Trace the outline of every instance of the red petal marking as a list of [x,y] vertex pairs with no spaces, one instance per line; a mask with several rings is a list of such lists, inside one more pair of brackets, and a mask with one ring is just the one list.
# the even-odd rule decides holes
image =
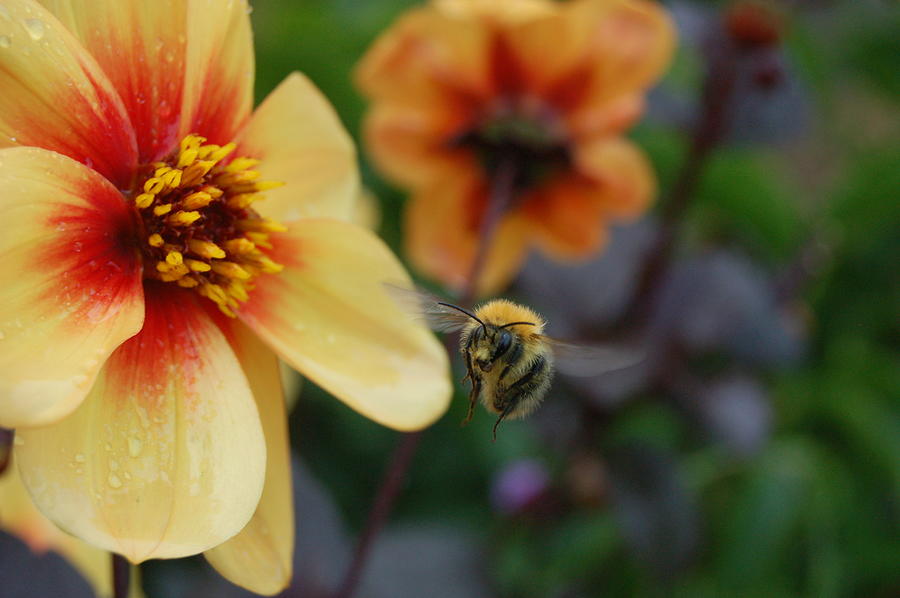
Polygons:
[[188,402],[184,405],[190,409],[192,400],[200,399],[191,390],[204,366],[204,349],[208,342],[206,331],[214,326],[198,303],[198,294],[169,284],[146,279],[144,286],[146,312],[142,331],[124,343],[112,354],[107,363],[109,384],[124,390],[116,396],[123,398],[133,396],[151,413],[156,409],[164,408],[173,386]]
[[250,114],[240,114],[243,110],[242,92],[243,87],[238,80],[225,76],[219,69],[211,68],[207,73],[205,82],[199,97],[199,105],[192,121],[190,132],[195,133],[207,138],[209,143],[224,145],[234,140],[237,133],[249,119]]
[[[19,106],[18,113],[9,113],[4,117],[8,122],[17,123],[16,141],[19,145],[44,148],[70,157],[103,175],[119,189],[129,188],[137,163],[137,156],[133,128],[123,112],[118,95],[114,93],[106,93],[103,87],[91,76],[90,69],[86,66],[83,71],[90,81],[100,106],[95,106],[74,88],[63,87],[50,101]],[[49,123],[44,114],[61,114],[65,115],[54,118]],[[64,122],[79,125],[59,128]]]
[[173,150],[179,141],[182,98],[184,89],[185,42],[159,39],[159,46],[147,48],[143,37],[134,33],[143,27],[133,12],[134,21],[130,26],[131,32],[99,32],[87,42],[88,48],[101,65],[121,97],[129,116],[137,138],[140,164],[158,160]]
[[33,267],[57,272],[56,284],[45,290],[44,297],[53,309],[75,309],[66,320],[72,326],[97,325],[119,310],[115,307],[119,303],[129,303],[141,294],[141,260],[134,244],[136,238],[133,217],[122,196],[109,185],[99,184],[97,179],[86,178],[81,182],[71,181],[74,193],[92,202],[89,206],[65,205],[46,222],[47,229],[55,231],[49,238],[44,250],[36,254]]

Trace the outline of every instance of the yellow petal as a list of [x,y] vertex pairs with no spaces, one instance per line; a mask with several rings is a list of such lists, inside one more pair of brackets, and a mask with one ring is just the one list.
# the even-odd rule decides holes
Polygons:
[[288,233],[274,234],[271,258],[286,266],[280,274],[259,276],[249,299],[238,314],[279,356],[303,374],[364,415],[380,423],[401,430],[419,429],[431,423],[445,411],[451,395],[447,356],[440,344],[421,324],[411,321],[385,292],[383,282],[408,283],[409,276],[389,249],[372,233],[354,225],[337,221],[308,219],[295,222]]
[[11,427],[46,424],[59,419],[75,409],[87,393],[107,357],[120,343],[140,330],[143,316],[140,257],[122,241],[131,235],[133,217],[118,191],[98,174],[64,156],[36,148],[9,148],[0,150],[0,215],[5,227],[0,239],[0,426]]
[[181,126],[178,138],[194,133],[204,136],[212,143],[223,145],[231,142],[250,114],[253,102],[254,60],[252,34],[247,0],[188,0],[187,52]]
[[120,553],[135,563],[151,558],[175,558],[199,553],[223,542],[240,531],[254,513],[262,491],[265,468],[265,445],[258,413],[245,375],[220,329],[200,307],[196,293],[162,283],[146,283],[146,318],[143,330],[113,353],[87,399],[73,414],[52,426],[17,431],[16,453],[22,478],[39,509],[59,526],[90,544]]
[[89,165],[115,183],[118,188],[128,187],[137,159],[135,134],[121,100],[108,79],[94,60],[56,18],[33,0],[5,0],[0,7],[0,142],[0,148],[20,145],[41,147],[61,153]]
[[261,159],[259,167],[263,179],[285,182],[283,187],[266,191],[264,201],[255,206],[263,215],[282,222],[291,222],[299,218],[320,217],[348,219],[360,188],[354,144],[334,110],[318,89],[301,73],[293,73],[274,90],[255,112],[241,138],[239,153]]
[[254,333],[238,322],[231,320],[222,324],[230,327],[228,337],[248,379],[258,407],[266,441],[267,455],[265,487],[254,516],[238,534],[224,543],[204,553],[208,561],[228,580],[257,594],[274,595],[286,587],[291,580],[294,542],[294,525],[292,479],[285,403],[282,390],[279,362],[275,354],[260,341]]
[[44,5],[70,30],[97,61],[118,91],[130,116],[137,138],[141,163],[151,162],[160,158],[171,150],[179,140],[177,136],[184,80],[185,65],[187,0],[160,0],[151,2],[83,0],[40,0]]
[[648,159],[636,145],[624,138],[598,139],[598,140],[580,145],[576,148],[575,159],[579,171],[589,176],[600,184],[603,196],[602,203],[605,213],[611,217],[620,220],[634,219],[644,213],[656,196],[656,178]]
[[33,552],[40,554],[50,550],[58,552],[77,568],[82,575],[91,583],[96,593],[105,598],[112,595],[111,559],[108,552],[90,546],[65,533],[41,514],[34,505],[23,484],[14,463],[11,463],[9,468],[0,478],[0,529],[17,536],[27,544]]

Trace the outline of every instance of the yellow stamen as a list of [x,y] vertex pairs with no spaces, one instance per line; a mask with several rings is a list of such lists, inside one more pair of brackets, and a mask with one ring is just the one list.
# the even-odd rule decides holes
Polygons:
[[186,259],[184,263],[194,272],[207,272],[212,269],[209,263],[193,259]]
[[191,194],[185,197],[182,203],[182,208],[190,210],[196,210],[204,207],[212,202],[213,198],[210,194],[200,191]]
[[199,211],[180,211],[168,217],[167,222],[173,226],[189,226],[202,217]]
[[154,201],[155,197],[154,194],[144,193],[139,195],[135,198],[135,202],[136,206],[140,209],[145,209],[151,205]]
[[255,202],[264,199],[260,192],[277,187],[282,183],[260,180],[259,160],[245,156],[232,156],[238,146],[234,143],[220,145],[209,143],[201,136],[193,134],[183,138],[175,152],[164,159],[147,165],[148,177],[136,186],[134,202],[148,235],[142,250],[145,261],[144,276],[176,284],[180,287],[192,289],[215,303],[224,314],[234,317],[242,302],[248,301],[255,277],[280,271],[282,267],[265,254],[270,249],[269,234],[287,229],[278,223],[261,217],[253,208]]
[[212,242],[193,239],[188,242],[188,246],[191,251],[199,256],[211,259],[220,259],[225,257],[226,253],[219,246]]
[[228,261],[216,261],[211,264],[212,271],[232,279],[247,280],[250,278],[250,274],[246,270],[236,263]]
[[177,251],[170,251],[166,257],[166,262],[173,266],[178,266],[184,263],[183,257],[181,253]]
[[195,278],[186,276],[181,278],[176,281],[178,285],[184,288],[192,288],[196,287],[201,283]]

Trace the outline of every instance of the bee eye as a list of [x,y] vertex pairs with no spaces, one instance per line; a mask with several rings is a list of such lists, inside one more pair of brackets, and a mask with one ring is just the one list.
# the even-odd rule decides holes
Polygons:
[[508,331],[504,330],[500,332],[494,357],[496,359],[508,351],[512,343],[512,334]]

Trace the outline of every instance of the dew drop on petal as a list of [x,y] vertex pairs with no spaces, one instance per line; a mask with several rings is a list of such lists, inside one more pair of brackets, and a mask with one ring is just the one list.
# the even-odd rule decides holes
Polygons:
[[108,481],[109,486],[115,489],[121,488],[122,484],[121,480],[118,476],[114,474],[110,474],[107,481]]
[[133,436],[128,438],[128,447],[129,455],[134,458],[138,457],[142,449],[142,443],[140,439]]
[[74,461],[75,461],[79,463],[84,463],[86,460],[85,454],[79,453],[74,456]]
[[0,35],[0,48],[10,48],[11,46],[11,40],[8,36],[4,35]]
[[33,40],[38,41],[44,37],[46,30],[44,22],[39,19],[32,18],[24,21],[23,25],[29,35]]

